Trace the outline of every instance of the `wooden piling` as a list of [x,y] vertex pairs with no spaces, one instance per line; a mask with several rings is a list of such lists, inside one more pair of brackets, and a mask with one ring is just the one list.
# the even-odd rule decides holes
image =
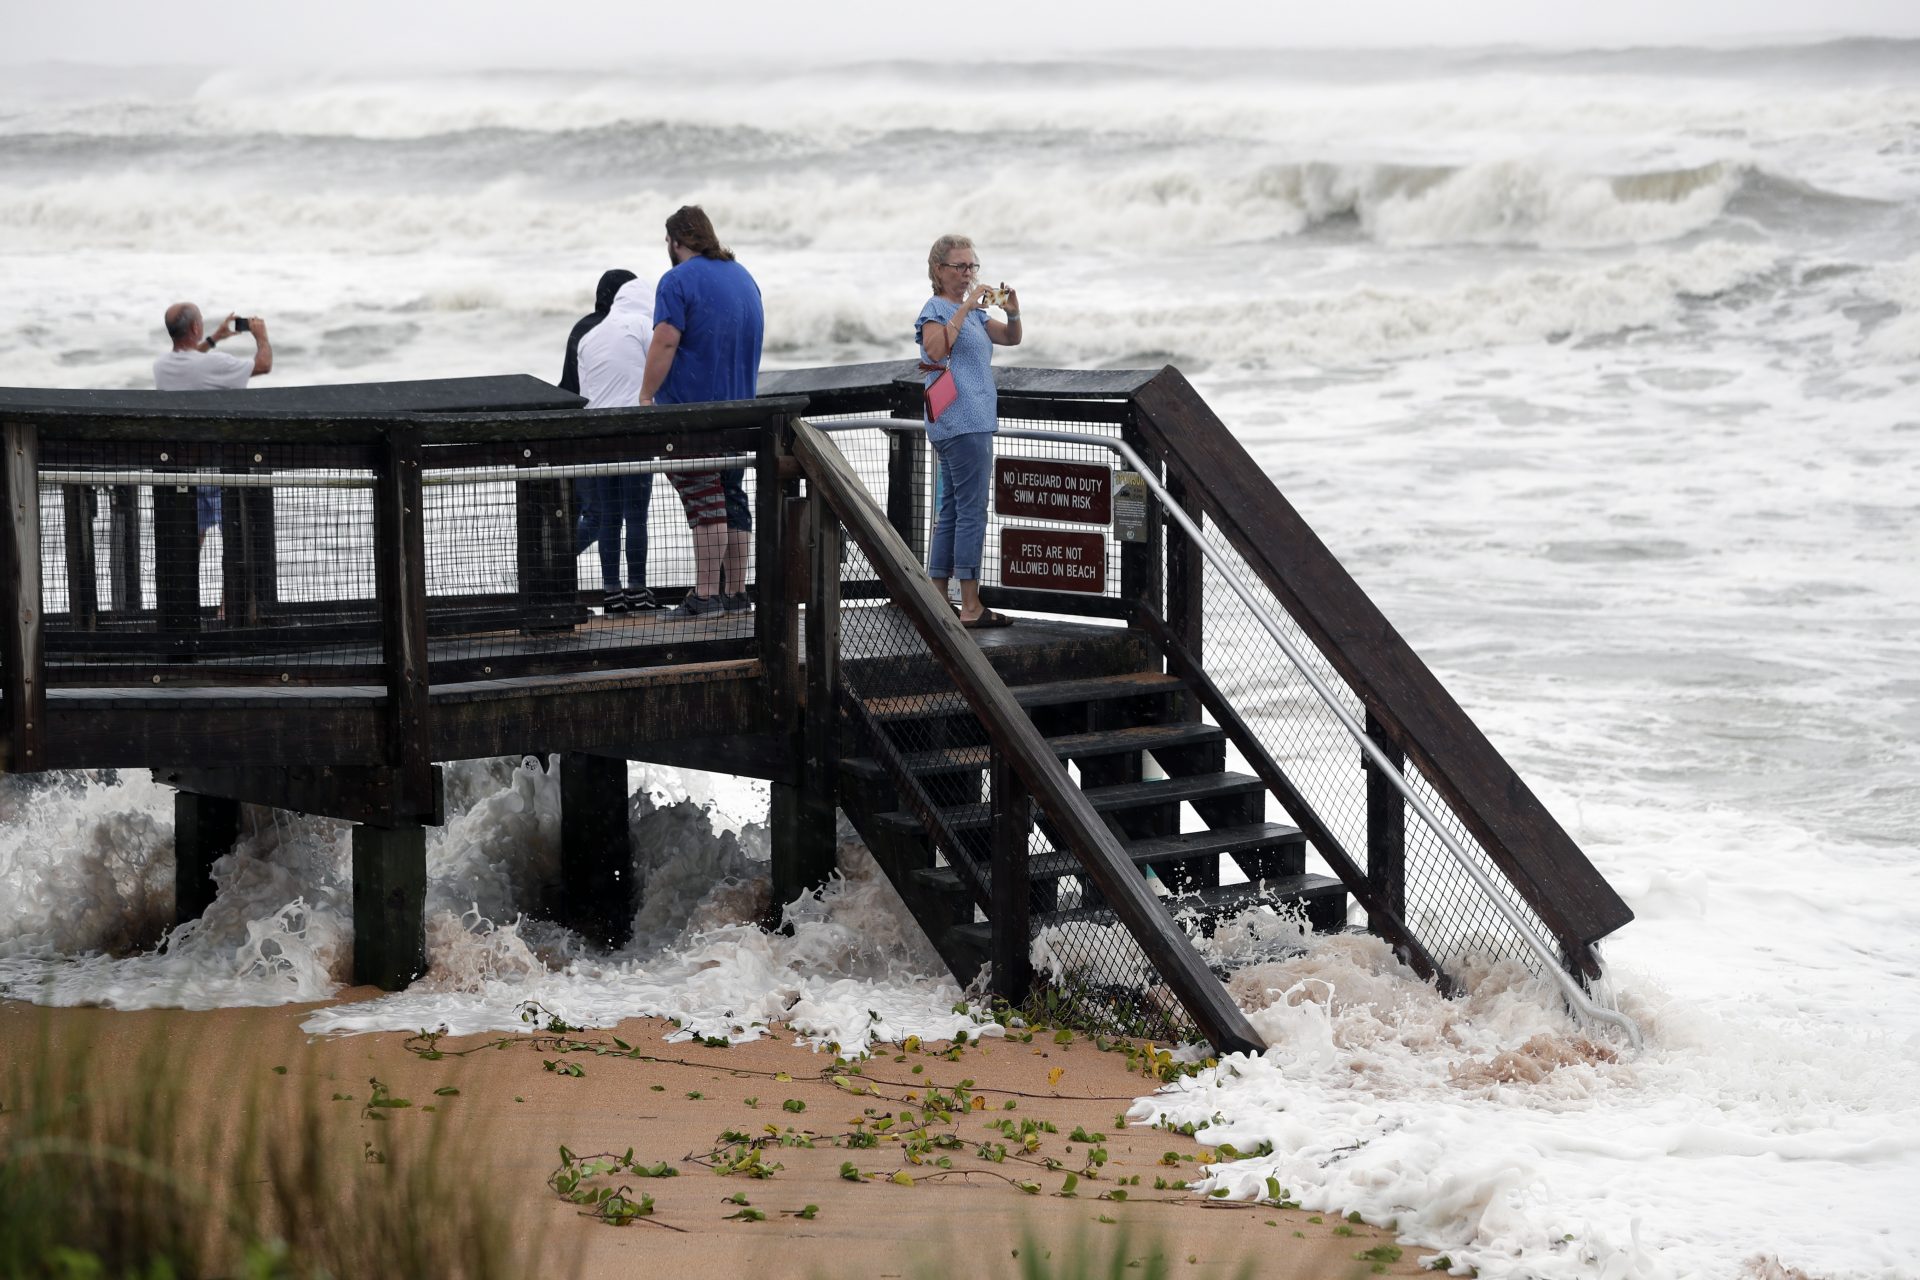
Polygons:
[[598,945],[616,949],[630,940],[633,918],[639,906],[639,886],[634,877],[629,821],[628,769],[626,760],[572,751],[560,757],[561,809],[562,922]]
[[352,864],[354,932],[353,979],[356,984],[375,986],[388,991],[401,990],[426,972],[424,923],[425,875],[425,827],[411,824],[390,828],[361,824],[352,829]]
[[235,800],[180,791],[174,797],[175,895],[175,924],[182,924],[202,916],[214,899],[216,890],[211,871],[213,861],[230,851],[238,839],[240,827],[240,803]]

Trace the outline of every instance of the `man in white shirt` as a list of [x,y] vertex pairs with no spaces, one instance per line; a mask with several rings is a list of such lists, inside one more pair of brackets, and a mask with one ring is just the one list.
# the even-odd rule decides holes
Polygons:
[[255,343],[252,359],[215,350],[217,343],[236,334],[233,315],[228,315],[214,335],[205,337],[200,309],[190,302],[172,304],[165,313],[165,325],[173,349],[154,362],[155,390],[182,391],[245,389],[250,378],[271,373],[272,353],[264,320],[256,316],[245,324]]
[[[156,391],[202,391],[246,388],[250,378],[272,372],[272,352],[264,320],[257,316],[246,320],[244,329],[254,339],[255,349],[252,358],[216,351],[217,342],[236,335],[235,317],[230,313],[213,336],[205,336],[200,308],[190,302],[177,302],[165,310],[164,323],[173,348],[153,363]],[[221,492],[217,487],[201,486],[195,491],[199,540],[203,544],[208,530],[221,520]]]

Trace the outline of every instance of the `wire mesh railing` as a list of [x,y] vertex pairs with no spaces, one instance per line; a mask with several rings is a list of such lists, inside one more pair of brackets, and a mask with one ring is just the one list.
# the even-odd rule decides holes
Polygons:
[[[1367,713],[1362,701],[1218,528],[1208,523],[1202,532],[1207,545],[1203,667],[1317,819],[1385,899],[1380,906],[1394,912],[1442,970],[1454,974],[1465,964],[1515,959],[1538,973],[1544,968],[1522,930],[1550,940],[1550,932],[1413,763],[1402,760],[1399,775],[1446,825],[1447,834],[1496,881],[1499,893],[1524,924],[1510,923],[1456,864],[1443,837],[1398,795],[1382,796],[1393,787],[1367,759],[1340,716],[1364,725]],[[1293,656],[1268,629],[1270,624],[1287,637]]]
[[[354,684],[376,681],[381,659],[375,496],[377,449],[280,444],[266,450],[205,443],[184,451],[144,441],[53,441],[37,475],[39,579],[49,682],[101,685],[211,680]],[[759,483],[754,433],[735,433],[707,457],[670,456],[671,444],[639,436],[569,441],[566,461],[529,465],[523,445],[464,446],[442,461],[429,449],[422,475],[425,604],[435,676],[444,680],[507,674],[542,659],[603,664],[609,650],[683,650],[691,644],[751,646],[756,547],[750,532]],[[726,607],[699,618],[674,617],[673,609],[698,583],[695,536],[675,484],[719,473],[729,476],[714,507],[746,535],[740,556],[722,559],[718,575]]]
[[[1008,417],[995,441],[996,472],[1009,460],[1030,457],[1073,464],[1104,454],[1108,465],[1145,473],[1155,545],[1135,550],[1135,582],[1111,573],[1099,594],[1154,617],[1171,643],[1190,636],[1196,673],[1224,705],[1204,717],[1237,733],[1236,755],[1258,757],[1257,771],[1274,781],[1275,803],[1313,835],[1330,868],[1345,879],[1365,908],[1369,923],[1445,982],[1496,961],[1513,961],[1560,984],[1571,1004],[1596,1020],[1623,1022],[1616,1013],[1596,1007],[1568,974],[1574,965],[1549,925],[1420,765],[1378,734],[1361,743],[1356,727],[1370,725],[1364,699],[1311,640],[1239,549],[1190,502],[1188,511],[1175,511],[1161,471],[1123,443],[1120,425]],[[983,581],[1001,583],[1000,601],[1064,611],[1076,606],[1053,592],[1044,602],[1006,588],[1007,566],[994,558],[995,533],[1007,528],[1059,528],[1029,507],[1010,520],[995,492]],[[1173,600],[1167,583],[1176,553],[1199,582],[1197,595]],[[1125,559],[1116,524],[1102,531],[1107,563]],[[1034,919],[1063,910],[1062,898],[1033,901]],[[898,451],[917,424],[894,424],[889,448]],[[1182,552],[1181,520],[1189,520],[1198,542]],[[1065,883],[1067,910],[1080,908],[1073,884]],[[1177,616],[1187,606],[1197,607],[1198,620]]]

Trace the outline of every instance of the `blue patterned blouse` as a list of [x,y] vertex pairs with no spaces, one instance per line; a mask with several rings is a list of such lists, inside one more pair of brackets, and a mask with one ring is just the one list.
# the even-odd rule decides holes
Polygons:
[[[997,396],[991,364],[992,346],[986,327],[986,312],[977,309],[970,313],[946,365],[954,374],[957,398],[936,422],[927,423],[928,438],[938,441],[969,433],[994,433],[997,428]],[[960,308],[960,304],[935,294],[925,303],[914,326],[922,361],[928,360],[922,334],[928,322],[947,323]],[[929,386],[938,375],[930,372],[923,381]]]

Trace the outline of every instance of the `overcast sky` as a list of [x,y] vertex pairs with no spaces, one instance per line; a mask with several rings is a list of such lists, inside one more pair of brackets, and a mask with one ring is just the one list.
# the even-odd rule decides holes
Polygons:
[[952,5],[898,0],[581,0],[540,6],[524,0],[275,0],[166,6],[154,0],[0,0],[0,60],[212,65],[354,65],[517,66],[623,65],[673,54],[708,58],[734,50],[756,61],[884,54],[974,60],[1123,47],[1271,47],[1515,43],[1557,45],[1769,42],[1858,34],[1920,36],[1920,0],[1436,0],[981,0]]

